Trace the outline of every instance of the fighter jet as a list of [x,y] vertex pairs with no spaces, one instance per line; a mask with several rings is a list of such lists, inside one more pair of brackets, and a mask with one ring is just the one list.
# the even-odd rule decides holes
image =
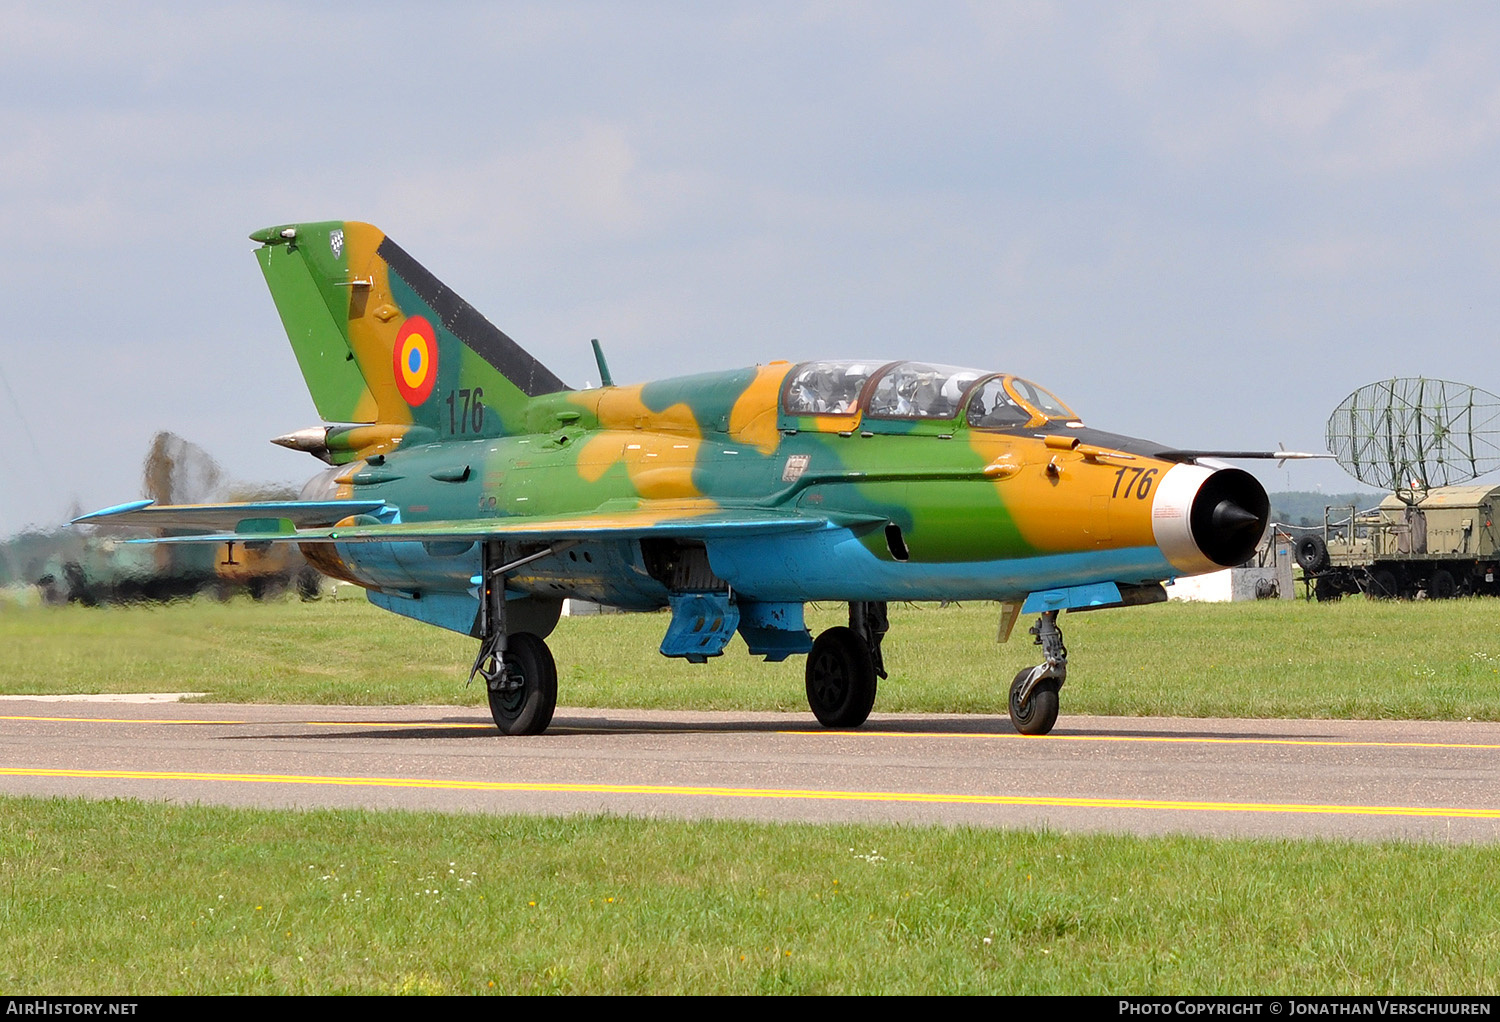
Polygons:
[[[601,388],[572,389],[371,224],[334,221],[272,227],[253,233],[258,259],[323,424],[276,438],[327,463],[294,501],[174,507],[136,501],[77,519],[200,531],[161,542],[295,543],[320,572],[365,588],[378,607],[480,640],[469,678],[482,677],[495,723],[504,734],[539,734],[549,726],[557,699],[557,667],[546,643],[568,598],[635,610],[670,609],[660,652],[698,663],[721,654],[737,632],[751,654],[773,661],[806,655],[806,697],[819,722],[834,729],[861,726],[875,702],[890,601],[998,601],[1002,640],[1022,613],[1039,615],[1031,630],[1043,661],[1016,674],[1009,690],[1009,713],[1018,731],[1036,736],[1052,730],[1068,668],[1058,612],[1165,601],[1164,582],[1245,562],[1265,531],[1270,503],[1256,479],[1215,456],[1299,457],[1296,453],[1181,450],[1090,428],[1057,396],[1018,375],[920,361],[835,359],[770,364],[617,387],[596,342]],[[848,603],[848,625],[810,634],[803,609],[811,600]]]

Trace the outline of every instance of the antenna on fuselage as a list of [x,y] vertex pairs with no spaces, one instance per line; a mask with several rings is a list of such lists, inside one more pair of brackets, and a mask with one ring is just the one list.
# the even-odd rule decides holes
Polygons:
[[600,377],[601,387],[613,387],[612,378],[598,339],[592,339],[591,343]]

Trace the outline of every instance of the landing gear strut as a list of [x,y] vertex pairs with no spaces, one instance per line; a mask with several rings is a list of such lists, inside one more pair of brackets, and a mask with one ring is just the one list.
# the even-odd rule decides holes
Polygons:
[[480,677],[485,681],[492,716],[498,729],[506,735],[535,735],[543,733],[551,722],[557,698],[557,675],[555,662],[544,640],[531,632],[507,633],[506,622],[505,576],[523,564],[557,552],[558,546],[506,563],[503,544],[491,541],[483,544],[480,596],[480,648],[468,678]]
[[808,655],[806,670],[806,692],[810,707],[821,724],[833,728],[854,728],[864,723],[872,709],[876,694],[877,678],[887,677],[879,647],[888,628],[887,605],[883,602],[851,602],[849,606],[849,627],[831,627],[819,635]]
[[1053,729],[1059,712],[1059,690],[1066,678],[1067,654],[1061,632],[1056,626],[1057,610],[1043,612],[1030,632],[1043,650],[1045,662],[1035,667],[1023,670],[1015,676],[1009,692],[1009,710],[1012,721],[1018,732],[1029,735],[1045,735]]

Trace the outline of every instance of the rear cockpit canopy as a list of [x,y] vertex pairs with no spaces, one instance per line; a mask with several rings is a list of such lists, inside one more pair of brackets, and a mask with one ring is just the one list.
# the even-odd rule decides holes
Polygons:
[[871,391],[866,410],[868,415],[875,418],[921,419],[950,419],[954,417],[967,390],[976,380],[985,375],[982,371],[916,362],[900,362],[880,374]]
[[1031,382],[1011,375],[914,361],[886,363],[846,360],[809,362],[793,367],[783,391],[783,411],[790,416],[852,416],[861,411],[866,418],[881,420],[952,420],[966,407],[964,422],[977,429],[1011,429],[1036,426],[1049,421],[1075,422],[1078,417],[1051,393]]

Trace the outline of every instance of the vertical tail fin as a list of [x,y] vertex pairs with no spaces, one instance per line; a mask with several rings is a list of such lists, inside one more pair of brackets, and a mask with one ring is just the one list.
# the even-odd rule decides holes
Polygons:
[[256,254],[319,414],[327,421],[425,426],[443,435],[501,435],[518,430],[527,398],[570,389],[556,376],[376,228],[359,222],[330,221],[265,228],[250,236],[262,245]]

